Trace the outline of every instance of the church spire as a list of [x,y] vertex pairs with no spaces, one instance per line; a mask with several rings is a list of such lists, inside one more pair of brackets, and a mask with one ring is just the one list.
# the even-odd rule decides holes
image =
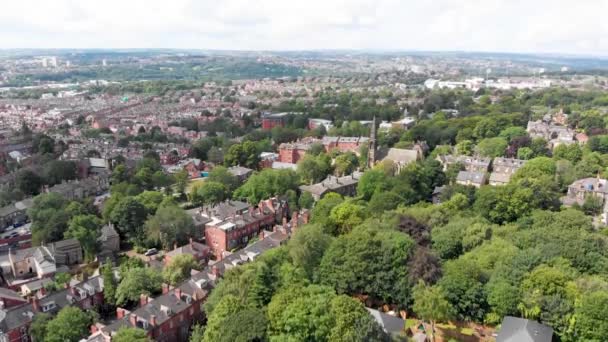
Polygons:
[[374,115],[371,128],[369,144],[368,149],[368,168],[372,168],[375,164],[376,160],[376,148],[377,150],[376,141],[376,119],[375,115]]

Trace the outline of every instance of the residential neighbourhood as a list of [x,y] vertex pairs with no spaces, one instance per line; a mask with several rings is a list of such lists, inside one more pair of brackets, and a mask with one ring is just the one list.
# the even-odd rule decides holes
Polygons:
[[[578,65],[549,63],[541,74],[537,69],[542,61],[486,55],[310,52],[143,51],[39,51],[0,55],[0,341],[83,341],[98,342],[191,341],[445,341],[603,341],[607,334],[608,278],[608,120],[607,77]],[[577,61],[595,68],[602,63]]]

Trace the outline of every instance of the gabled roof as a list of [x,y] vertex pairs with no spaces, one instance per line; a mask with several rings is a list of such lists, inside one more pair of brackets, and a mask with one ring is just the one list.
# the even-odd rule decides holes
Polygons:
[[535,321],[508,316],[503,319],[503,321],[497,337],[496,342],[552,342],[553,329],[550,327]]
[[398,334],[405,330],[405,321],[401,318],[386,314],[374,309],[366,308],[368,311],[376,321],[387,333],[392,334]]

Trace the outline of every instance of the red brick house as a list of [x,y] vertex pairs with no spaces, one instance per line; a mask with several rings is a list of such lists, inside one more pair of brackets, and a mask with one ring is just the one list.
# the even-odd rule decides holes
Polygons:
[[191,238],[189,243],[183,246],[174,248],[174,249],[166,253],[164,257],[164,264],[168,265],[174,257],[180,255],[189,254],[193,256],[199,263],[205,265],[208,261],[211,254],[210,248],[206,245],[202,243],[196,242]]
[[163,294],[151,301],[145,294],[141,298],[139,308],[131,312],[125,309],[117,308],[117,321],[107,326],[99,324],[93,328],[93,334],[89,337],[88,341],[110,341],[112,336],[122,327],[133,327],[145,330],[148,336],[158,342],[187,341],[192,325],[204,320],[204,313],[201,305],[207,297],[208,291],[201,289],[193,280],[189,280],[170,290],[168,285],[163,285]]
[[329,152],[333,150],[337,150],[341,152],[352,152],[358,154],[361,147],[369,141],[369,138],[365,137],[335,137],[325,136],[322,140],[313,138],[304,138],[304,139],[289,143],[284,143],[279,146],[279,160],[284,163],[291,163],[296,164],[308,151],[314,143],[320,143],[324,146],[325,152]]
[[227,201],[213,207],[205,207],[200,209],[200,215],[207,219],[204,228],[205,241],[217,259],[222,259],[226,253],[232,251],[245,245],[252,239],[258,236],[263,229],[271,227],[276,223],[282,222],[283,219],[289,215],[289,209],[286,201],[274,198],[259,202],[258,207],[250,207],[246,203],[237,201]]
[[90,309],[104,303],[103,290],[103,280],[99,277],[95,277],[82,282],[72,281],[66,285],[66,289],[42,297],[34,296],[30,297],[30,301],[20,305],[12,307],[8,310],[4,311],[4,315],[0,317],[0,341],[17,342],[27,342],[31,341],[31,336],[29,336],[29,327],[35,315],[41,312],[54,314],[66,306],[76,306],[82,309]]
[[286,117],[289,113],[280,113],[276,114],[271,114],[265,115],[262,119],[262,129],[266,130],[270,130],[275,127],[285,127],[286,123]]

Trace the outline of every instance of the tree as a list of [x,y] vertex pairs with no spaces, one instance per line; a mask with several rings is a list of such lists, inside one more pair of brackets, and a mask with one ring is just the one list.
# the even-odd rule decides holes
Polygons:
[[575,314],[576,319],[575,324],[575,335],[578,339],[588,341],[602,341],[608,334],[608,319],[605,313],[605,308],[608,307],[608,291],[595,291],[584,295],[583,296],[580,305],[576,307]]
[[530,178],[539,178],[545,176],[553,177],[556,172],[556,163],[553,159],[546,157],[538,157],[528,161],[520,168],[516,171],[512,178],[515,181],[519,179]]
[[28,211],[28,215],[32,221],[32,227],[31,225],[33,243],[37,245],[61,240],[68,225],[69,217],[65,210],[67,202],[59,193],[46,193],[35,197],[32,206]]
[[144,238],[144,232],[143,228],[147,215],[147,211],[143,204],[142,204],[133,197],[124,197],[116,204],[109,216],[110,221],[116,226],[123,239],[127,238],[133,241],[142,241]]
[[175,286],[190,277],[191,270],[195,270],[200,268],[198,261],[190,254],[183,254],[172,257],[169,263],[163,270],[163,278],[170,284]]
[[554,148],[553,152],[553,156],[556,160],[563,159],[568,160],[574,164],[578,162],[582,158],[583,154],[581,149],[578,144],[560,144]]
[[523,127],[512,126],[504,129],[500,132],[499,137],[503,138],[510,142],[515,138],[523,137],[527,137],[528,135],[526,131]]
[[39,194],[44,183],[43,179],[39,175],[32,171],[27,169],[23,169],[17,173],[16,181],[16,185],[18,189],[26,195],[30,196]]
[[229,194],[238,188],[239,184],[239,179],[231,173],[229,171],[226,167],[222,166],[216,166],[209,172],[208,181],[213,182],[217,182],[223,184],[227,189]]
[[161,206],[155,214],[146,221],[145,225],[145,229],[147,240],[153,243],[160,243],[164,249],[168,250],[172,248],[174,244],[183,245],[195,234],[195,229],[192,217],[179,207],[175,205]]
[[299,200],[299,207],[301,208],[310,209],[313,207],[314,203],[314,199],[312,195],[308,192],[303,192],[300,197]]
[[484,139],[479,142],[477,146],[477,151],[481,156],[488,157],[500,157],[504,155],[508,145],[505,139],[497,137],[498,138],[490,138]]
[[67,306],[60,310],[55,318],[48,322],[47,327],[47,331],[45,341],[52,342],[77,342],[89,335],[89,326],[94,323],[94,315],[83,311],[77,307],[71,306]]
[[352,202],[343,202],[332,209],[330,213],[330,219],[336,224],[338,228],[338,232],[342,233],[342,234],[350,232],[354,227],[362,223],[365,218],[365,211],[364,207],[356,204]]
[[151,341],[144,330],[139,328],[125,327],[121,327],[118,331],[113,337],[112,335],[112,341],[119,342],[147,342]]
[[129,171],[125,165],[124,164],[120,164],[116,166],[112,172],[111,179],[111,183],[114,184],[118,184],[124,182],[128,182],[130,179],[130,175]]
[[306,154],[298,163],[297,168],[297,172],[301,179],[304,183],[311,184],[319,182],[323,180],[331,171],[331,160],[329,156],[325,154],[321,154],[317,156]]
[[156,211],[160,205],[164,198],[164,196],[161,192],[155,191],[145,191],[134,197],[135,199],[143,205],[146,209],[149,214],[153,215]]
[[190,197],[192,202],[196,205],[214,205],[219,203],[223,201],[228,198],[229,192],[226,186],[221,183],[208,180],[193,189]]
[[312,279],[313,271],[317,268],[320,263],[324,253],[331,243],[332,239],[330,235],[326,234],[320,226],[312,224],[299,228],[289,242],[288,246],[289,254],[293,261],[293,263],[296,267],[300,267],[306,272],[310,279]]
[[478,265],[472,261],[464,259],[459,259],[446,262],[443,267],[444,275],[437,284],[444,290],[445,297],[454,309],[455,316],[460,320],[470,320],[482,322],[488,310],[486,296],[483,283],[484,275],[482,271]]
[[136,302],[140,299],[141,294],[151,295],[160,291],[162,282],[162,277],[160,273],[150,268],[133,268],[124,274],[121,272],[122,279],[116,290],[116,305],[123,305]]
[[517,152],[517,157],[518,159],[527,160],[531,159],[534,155],[534,151],[531,148],[527,147],[521,147],[523,148],[519,148]]
[[215,146],[212,146],[208,153],[208,161],[215,164],[219,164],[224,162],[224,155],[223,151],[219,148]]
[[432,251],[426,247],[417,247],[414,251],[407,265],[408,271],[408,277],[410,284],[415,284],[421,280],[428,284],[435,284],[440,278],[442,273],[441,270],[441,259]]
[[334,292],[331,288],[317,285],[312,285],[304,288],[287,289],[278,293],[274,296],[268,306],[269,329],[271,340],[284,341],[326,341],[334,325],[333,320],[329,312],[329,304],[335,296]]
[[342,235],[334,239],[324,254],[319,267],[315,276],[321,284],[328,285],[334,288],[338,294],[365,294],[369,296],[371,301],[375,299],[404,306],[410,301],[410,288],[408,284],[406,265],[414,244],[413,240],[405,234],[391,229],[381,229],[377,220],[358,227],[348,234]]
[[206,342],[211,342],[220,341],[222,336],[219,334],[222,328],[229,316],[235,314],[241,310],[241,306],[238,299],[234,296],[230,295],[225,295],[218,303],[213,312],[208,315],[208,319],[206,329],[205,329],[203,341]]
[[254,142],[250,141],[246,141],[241,144],[235,144],[231,146],[227,152],[224,157],[224,163],[228,166],[244,166],[253,169],[258,169],[260,160],[259,157],[259,153]]
[[330,213],[333,208],[344,202],[342,196],[336,193],[329,193],[319,200],[312,209],[311,216],[312,217],[311,222],[318,224],[325,229],[326,233],[333,234],[337,233],[335,224],[330,218]]
[[109,258],[101,268],[101,275],[103,279],[104,287],[104,298],[105,302],[111,305],[115,304],[116,295],[117,283],[112,266],[111,260],[110,262]]
[[48,329],[47,329],[49,321],[51,321],[52,317],[49,313],[37,313],[33,318],[32,322],[29,328],[29,333],[33,341],[44,341],[47,334]]
[[334,297],[330,304],[330,315],[334,318],[335,322],[331,330],[327,339],[329,341],[342,342],[361,341],[359,342],[370,341],[391,341],[391,339],[378,324],[372,316],[370,315],[362,304],[354,299],[344,295]]
[[189,342],[202,342],[204,336],[205,326],[202,325],[198,323],[197,323],[192,327],[192,331],[189,340]]
[[83,248],[86,260],[93,260],[98,247],[97,240],[101,232],[102,223],[100,219],[93,215],[80,215],[72,218],[69,223],[68,228],[64,235],[65,238],[74,238],[78,240]]
[[218,338],[217,342],[227,342],[238,341],[242,342],[253,341],[266,341],[266,330],[268,323],[265,313],[262,309],[254,308],[246,308],[244,309],[232,314],[225,319],[223,324],[219,327]]
[[456,153],[460,155],[466,155],[468,156],[473,154],[474,149],[474,145],[472,141],[468,140],[464,140],[459,142],[456,146]]
[[77,178],[77,174],[78,170],[76,163],[72,161],[52,160],[43,167],[43,171],[42,173],[47,184],[53,185],[60,183],[65,180],[72,180]]
[[297,174],[293,170],[283,169],[279,170],[269,169],[265,169],[260,172],[253,175],[240,187],[234,192],[234,197],[244,199],[253,204],[258,203],[263,199],[267,199],[273,196],[281,195],[285,194],[288,190],[298,190],[299,182]]
[[425,321],[429,321],[431,324],[430,334],[431,332],[431,340],[435,342],[435,325],[436,321],[446,321],[452,318],[453,314],[453,308],[446,298],[444,290],[439,286],[428,286],[422,281],[421,281],[413,288],[413,298],[414,300],[413,309],[417,316]]
[[357,187],[357,194],[365,200],[370,200],[374,193],[378,192],[382,192],[386,191],[390,189],[390,184],[388,178],[383,171],[375,169],[365,171],[360,178]]
[[348,152],[339,155],[335,159],[334,166],[335,164],[335,173],[340,176],[347,175],[353,173],[359,165],[357,156],[353,152]]
[[181,170],[175,174],[175,186],[178,194],[184,194],[189,180],[189,176],[186,170],[184,169]]

